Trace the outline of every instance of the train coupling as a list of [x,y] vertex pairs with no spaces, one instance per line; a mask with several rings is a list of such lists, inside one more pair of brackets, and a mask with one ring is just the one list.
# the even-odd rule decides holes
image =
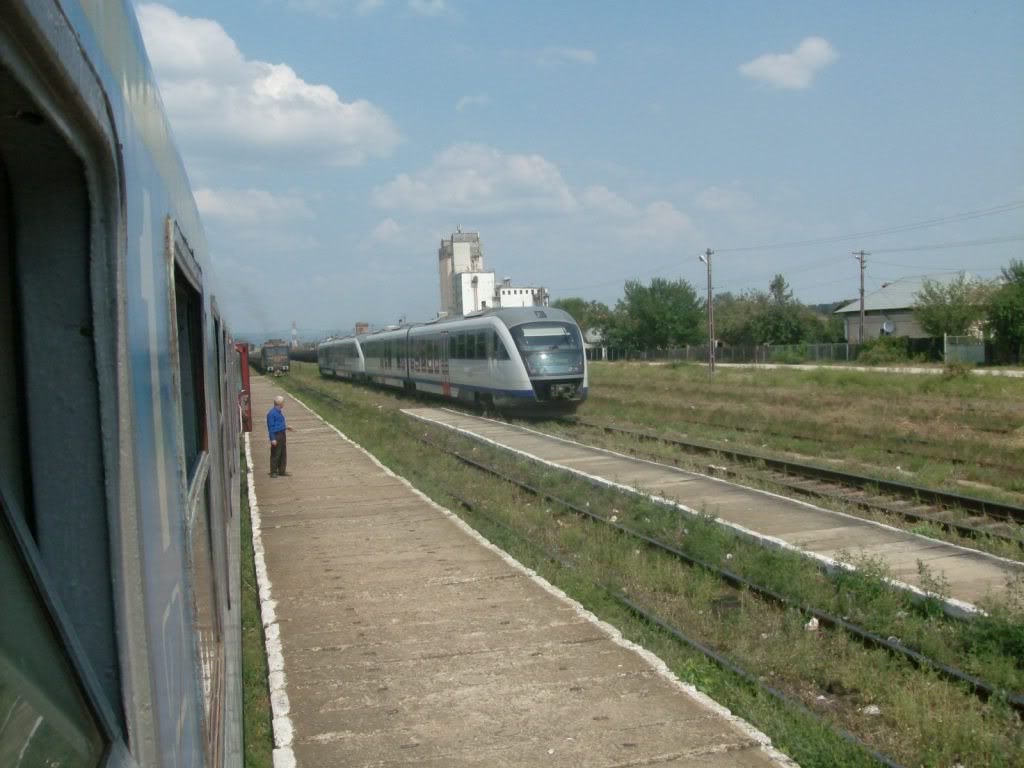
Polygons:
[[573,383],[553,383],[550,387],[550,397],[553,399],[574,399],[577,395],[578,389],[578,385]]

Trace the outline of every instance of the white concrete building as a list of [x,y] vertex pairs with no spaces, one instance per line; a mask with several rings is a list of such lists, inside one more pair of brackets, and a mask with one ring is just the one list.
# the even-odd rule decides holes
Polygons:
[[548,291],[542,287],[514,287],[510,278],[505,278],[500,286],[496,285],[495,273],[484,271],[482,243],[478,232],[463,232],[460,227],[448,239],[442,239],[438,253],[439,284],[441,301],[439,315],[456,316],[495,307],[516,307],[547,306],[549,302]]
[[449,311],[449,315],[464,315],[484,309],[495,307],[495,272],[462,272],[454,275],[452,280],[453,290],[453,299]]
[[548,292],[542,287],[512,287],[510,278],[506,278],[498,289],[496,300],[497,305],[501,307],[515,307],[548,306]]
[[[450,315],[463,314],[461,309],[462,301],[455,302],[456,286],[456,276],[461,273],[483,273],[483,250],[478,232],[465,232],[459,227],[449,238],[441,241],[438,253],[438,261],[440,292],[440,311]],[[491,282],[491,293],[483,294],[483,299],[490,302],[493,291],[494,278],[492,273]]]

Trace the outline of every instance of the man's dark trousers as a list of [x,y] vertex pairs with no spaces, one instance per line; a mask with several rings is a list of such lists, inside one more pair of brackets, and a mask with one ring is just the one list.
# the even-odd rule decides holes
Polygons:
[[287,461],[286,440],[286,431],[275,432],[274,438],[276,445],[271,445],[270,468],[271,475],[285,474]]

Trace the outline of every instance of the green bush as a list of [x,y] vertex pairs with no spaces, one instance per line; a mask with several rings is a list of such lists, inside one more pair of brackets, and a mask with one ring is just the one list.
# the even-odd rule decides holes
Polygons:
[[866,341],[861,347],[858,353],[857,361],[864,364],[873,365],[908,362],[910,358],[909,351],[909,340],[905,337],[882,336]]

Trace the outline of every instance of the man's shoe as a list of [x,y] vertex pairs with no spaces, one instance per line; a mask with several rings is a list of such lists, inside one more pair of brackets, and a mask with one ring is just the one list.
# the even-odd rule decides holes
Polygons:
[[279,476],[284,476],[286,477],[291,476],[290,473],[285,472],[281,472],[280,471]]
[[275,478],[279,476],[278,473],[270,473],[270,477],[273,478]]

